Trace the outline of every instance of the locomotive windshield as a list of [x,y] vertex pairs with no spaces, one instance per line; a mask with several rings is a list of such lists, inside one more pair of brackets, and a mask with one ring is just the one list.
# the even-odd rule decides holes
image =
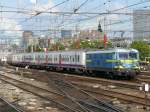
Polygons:
[[128,59],[128,53],[127,52],[123,52],[121,53],[120,51],[119,55],[119,59]]
[[134,52],[120,52],[119,55],[119,59],[138,59],[138,54]]
[[131,52],[129,54],[129,58],[132,59],[137,59],[137,53]]

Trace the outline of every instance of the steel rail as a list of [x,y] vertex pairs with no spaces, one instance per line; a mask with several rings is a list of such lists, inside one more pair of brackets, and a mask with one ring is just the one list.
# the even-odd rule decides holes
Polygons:
[[[95,94],[101,96],[101,95],[104,96],[111,98],[116,98],[122,101],[129,102],[131,102],[135,104],[143,105],[144,107],[145,103],[145,99],[143,94],[143,97],[138,96],[124,93],[119,92],[106,89],[97,88],[99,89],[97,90],[94,88],[89,89],[88,87],[88,90],[85,86],[81,87],[81,85],[74,84],[77,86],[81,89],[91,94]],[[150,98],[148,98],[148,103],[145,105],[150,106],[150,100],[149,102]]]
[[[85,109],[95,112],[93,109],[94,108],[97,110],[101,111],[103,110],[105,112],[105,111],[110,112],[110,111],[113,112],[122,112],[124,111],[103,101],[98,100],[98,99],[84,91],[74,85],[71,84],[71,83],[64,81],[62,77],[58,79],[58,77],[56,78],[57,77],[53,78],[55,77],[50,77],[50,80],[54,82],[55,85],[56,83],[56,86],[59,90],[65,94],[67,95],[65,96],[71,97],[78,102],[81,102],[79,103],[83,105],[84,105],[85,108]],[[69,93],[71,92],[75,92],[79,95],[81,95],[80,97],[78,96],[80,99],[76,98],[78,97]],[[89,105],[92,106],[93,108],[89,108]],[[88,106],[85,106],[84,104],[86,104],[87,105],[88,103]],[[81,100],[82,95],[83,97]]]
[[[11,109],[11,111],[16,112],[26,112],[24,110],[16,106],[15,106],[11,103],[4,99],[5,98],[0,97],[0,102],[2,102],[6,104],[7,104],[7,106],[11,107],[9,109]],[[6,111],[4,108],[3,109]],[[6,108],[8,109],[8,107]]]
[[[116,85],[120,87],[121,85],[121,87],[125,87],[126,89],[126,85],[128,85],[127,88],[136,89],[140,90],[139,89],[138,87],[142,85],[138,83],[127,82],[117,81],[104,79],[98,78],[100,79],[94,78],[85,77],[81,76],[67,75],[60,74],[62,75],[59,75],[59,77],[63,77],[65,80],[70,81],[74,86],[74,84],[77,85],[77,84],[81,86],[80,83],[81,82],[85,82],[85,83],[87,82],[93,84],[91,83],[96,84],[105,84],[103,85],[108,84],[106,85],[111,84]],[[84,88],[80,88],[87,92],[91,94],[97,94],[111,98],[117,98],[121,100],[122,101],[128,102],[132,102],[136,104],[145,105],[144,100],[142,97],[133,95],[129,95],[125,93],[122,93],[109,90],[100,90],[102,91],[106,91],[108,93],[112,93],[110,94],[103,94],[103,92],[92,90],[92,92],[89,88],[89,86],[87,90],[85,86]],[[52,72],[53,74],[48,74],[50,75],[54,75],[54,73],[56,72]],[[32,71],[30,69],[28,70],[27,71],[34,72]],[[41,72],[41,74],[44,73],[46,72]],[[56,73],[55,75],[57,74],[58,76],[59,73]],[[129,99],[125,98],[128,97],[129,97]],[[149,104],[146,106],[150,106]],[[40,74],[40,72],[37,73]]]
[[[0,80],[4,81],[12,85],[22,89],[29,92],[33,94],[49,101],[51,101],[55,103],[55,104],[59,104],[59,106],[64,107],[62,108],[67,109],[68,112],[85,112],[81,109],[83,108],[79,108],[79,105],[77,105],[71,104],[70,106],[62,103],[61,101],[56,101],[56,99],[54,98],[50,98],[47,93],[45,96],[41,95],[45,92],[46,94],[46,92],[50,94],[52,94],[56,96],[64,98],[65,100],[71,103],[70,99],[66,99],[68,98],[62,94],[60,94],[56,92],[44,89],[45,88],[38,87],[28,83],[23,82],[19,80],[9,77],[6,76],[1,74]],[[39,94],[39,92],[37,93],[38,92],[33,90],[35,87],[37,90],[41,90],[42,92],[42,94]],[[73,105],[74,107],[74,108],[72,107]],[[30,88],[32,89],[29,89]]]

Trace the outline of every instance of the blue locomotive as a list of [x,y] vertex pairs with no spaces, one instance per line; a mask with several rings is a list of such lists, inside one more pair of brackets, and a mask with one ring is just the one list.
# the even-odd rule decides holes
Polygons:
[[123,49],[118,48],[114,49],[104,50],[95,51],[91,51],[87,52],[86,57],[87,63],[86,61],[86,66],[88,70],[95,71],[99,71],[107,73],[107,75],[114,76],[126,76],[133,77],[139,73],[140,72],[139,65],[139,52],[137,50],[133,49]]

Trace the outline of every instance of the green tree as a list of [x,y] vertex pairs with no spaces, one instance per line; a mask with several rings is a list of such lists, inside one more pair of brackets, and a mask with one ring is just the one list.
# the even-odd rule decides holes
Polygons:
[[65,47],[62,43],[58,42],[57,42],[54,44],[49,45],[49,46],[48,50],[51,51],[64,50],[65,48]]
[[150,55],[150,47],[147,42],[143,41],[136,41],[132,42],[132,43],[130,47],[138,50],[140,55],[140,59],[143,60],[146,58],[144,57],[149,57]]
[[41,49],[39,45],[35,45],[34,49],[35,47],[35,52],[45,51],[42,49],[42,47]]
[[[81,41],[76,41],[71,44],[70,48],[75,49],[81,49],[79,48],[86,49],[88,48],[93,49],[103,49],[104,47],[104,42],[103,41],[99,42],[99,40],[79,40]],[[109,40],[107,43],[107,48],[111,48],[112,46],[112,44]]]

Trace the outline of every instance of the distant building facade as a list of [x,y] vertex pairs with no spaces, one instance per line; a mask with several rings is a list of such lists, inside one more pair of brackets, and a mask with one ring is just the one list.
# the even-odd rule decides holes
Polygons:
[[121,47],[126,48],[130,47],[131,44],[133,40],[130,38],[119,38],[117,37],[109,40],[111,41],[113,47]]
[[61,30],[61,38],[71,38],[72,36],[72,30]]
[[134,10],[133,13],[133,36],[134,40],[145,40],[150,41],[150,10]]
[[24,31],[22,35],[22,47],[26,49],[29,45],[30,43],[31,45],[31,41],[33,37],[33,32],[31,31]]
[[100,37],[101,36],[99,31],[95,30],[83,30],[79,31],[80,32],[76,35],[74,35],[78,38],[83,39],[99,39]]

